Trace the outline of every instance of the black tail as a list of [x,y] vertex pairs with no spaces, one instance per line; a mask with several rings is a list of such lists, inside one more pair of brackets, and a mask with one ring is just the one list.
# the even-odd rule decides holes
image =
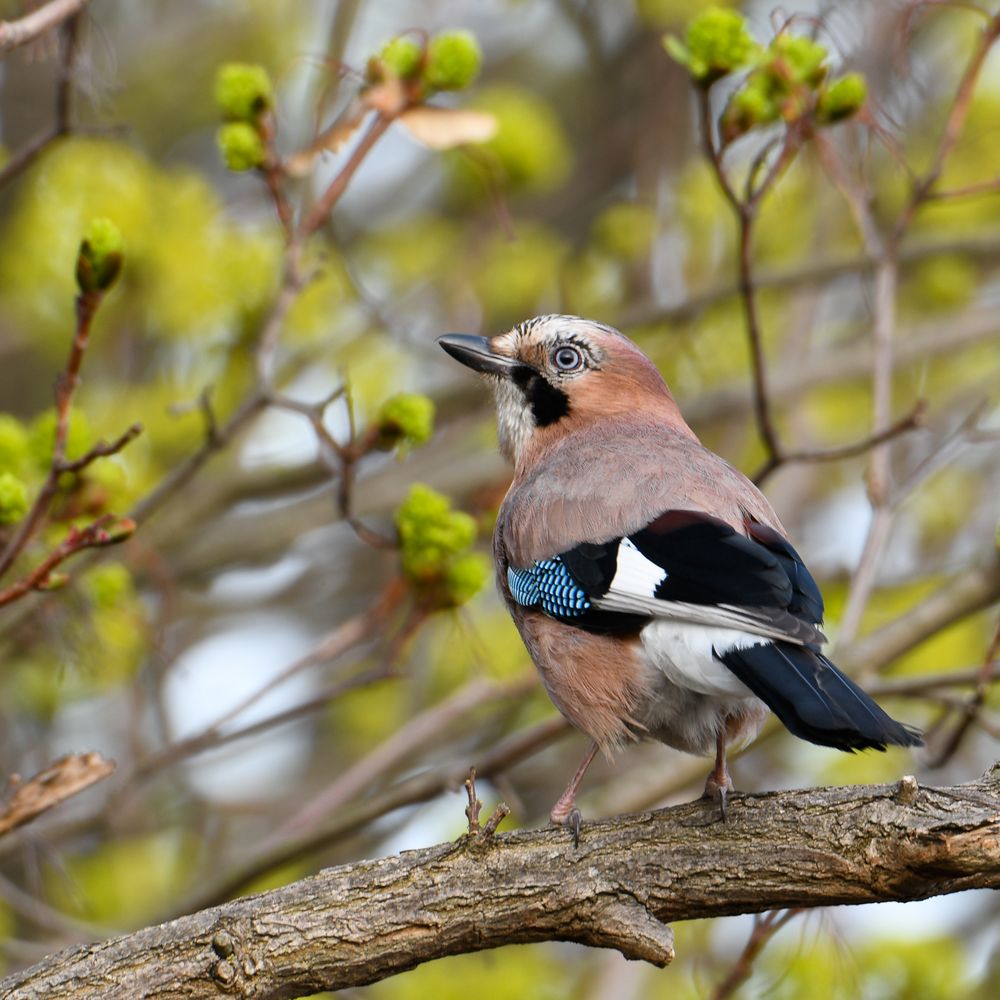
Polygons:
[[819,652],[809,648],[782,642],[769,642],[741,649],[732,649],[717,657],[752,691],[771,708],[788,730],[799,737],[813,743],[846,751],[865,749],[885,750],[887,745],[920,746],[923,742],[919,731],[893,720],[860,688]]

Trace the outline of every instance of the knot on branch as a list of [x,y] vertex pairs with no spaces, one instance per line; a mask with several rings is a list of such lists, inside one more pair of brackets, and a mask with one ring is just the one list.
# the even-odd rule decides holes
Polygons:
[[263,969],[265,964],[262,957],[253,953],[245,944],[241,936],[233,928],[219,927],[214,932],[210,942],[213,955],[210,961],[209,974],[222,992],[239,996],[249,996],[254,994],[253,980]]

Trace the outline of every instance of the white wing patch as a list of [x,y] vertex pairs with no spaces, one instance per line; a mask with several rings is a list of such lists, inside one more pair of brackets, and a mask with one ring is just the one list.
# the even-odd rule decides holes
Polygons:
[[615,594],[637,596],[652,599],[658,586],[666,577],[666,570],[644,557],[628,537],[621,539],[617,554],[616,572],[609,588],[609,596]]
[[761,614],[755,614],[753,609],[724,605],[694,604],[686,602],[661,600],[655,596],[656,588],[667,576],[666,571],[644,556],[629,538],[622,538],[618,548],[616,571],[607,593],[598,598],[591,598],[592,607],[606,611],[642,615],[712,628],[733,629],[759,637],[783,640],[798,644],[826,641],[821,631],[786,613],[782,621],[773,609],[761,609]]
[[769,639],[740,630],[707,626],[661,618],[649,623],[640,634],[646,657],[650,664],[663,672],[670,681],[678,686],[708,695],[728,697],[752,697],[752,693],[714,654],[714,650],[722,655],[730,650],[769,643]]

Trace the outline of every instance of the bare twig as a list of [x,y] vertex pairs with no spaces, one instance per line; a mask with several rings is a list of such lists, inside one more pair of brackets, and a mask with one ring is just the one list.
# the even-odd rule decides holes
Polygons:
[[11,779],[5,801],[0,808],[0,836],[28,823],[38,816],[110,775],[114,770],[116,764],[95,752],[66,755],[23,783],[15,777]]
[[468,832],[470,836],[478,836],[480,832],[479,818],[483,803],[478,799],[476,787],[476,770],[474,766],[469,768],[469,775],[464,784],[468,799],[468,803],[465,812],[468,823]]
[[0,54],[34,41],[63,22],[79,13],[90,0],[49,0],[49,2],[21,18],[13,21],[0,21]]
[[378,111],[375,115],[369,127],[355,147],[347,161],[305,217],[299,227],[299,236],[303,238],[307,237],[317,230],[326,220],[356,171],[368,153],[397,117],[399,112],[395,113]]
[[55,569],[74,554],[87,549],[104,547],[124,541],[131,535],[135,527],[134,523],[128,519],[121,519],[113,514],[106,514],[81,529],[71,526],[63,541],[52,550],[38,565],[19,580],[0,591],[0,608],[21,598],[31,591],[52,589],[65,582],[65,577],[58,580],[52,575]]
[[[29,511],[21,521],[0,556],[0,578],[4,575],[23,551],[43,521],[58,491],[60,478],[64,473],[78,473],[97,459],[120,451],[141,432],[141,425],[134,424],[112,443],[100,442],[81,457],[71,460],[66,457],[72,399],[79,382],[80,369],[89,341],[91,324],[104,295],[102,291],[80,292],[76,300],[76,328],[65,368],[57,378],[55,390],[56,426],[49,471]],[[65,539],[33,570],[19,581],[0,592],[0,606],[10,603],[32,590],[44,588],[51,583],[50,573],[63,561],[82,549],[103,546],[124,540],[134,529],[134,523],[126,519],[119,520],[114,533],[107,529],[117,518],[106,514],[83,529],[71,528]]]
[[909,230],[914,214],[928,198],[941,176],[948,158],[956,146],[970,109],[973,95],[986,58],[1000,35],[1000,14],[994,14],[984,27],[964,71],[947,117],[930,167],[915,183],[908,201],[897,220],[893,235],[893,243],[898,244]]
[[479,706],[495,701],[517,698],[536,685],[534,676],[504,685],[478,680],[466,684],[451,696],[412,718],[370,753],[343,772],[327,787],[312,797],[304,808],[276,831],[264,846],[264,851],[276,847],[284,840],[302,836],[315,827],[326,817],[332,815],[395,766],[407,759],[428,740],[436,737],[455,720],[463,718]]
[[797,907],[785,910],[776,910],[755,916],[752,931],[744,948],[734,965],[716,988],[712,996],[712,1000],[726,1000],[733,995],[738,988],[749,979],[753,971],[753,964],[761,952],[777,932],[803,911]]
[[[325,849],[358,831],[375,819],[400,808],[425,802],[444,792],[458,788],[468,773],[465,764],[450,763],[407,779],[338,811],[326,827],[302,841],[284,845],[270,854],[254,859],[239,870],[225,874],[222,880],[177,910],[177,914],[217,904],[231,897],[259,878],[281,867]],[[567,735],[570,730],[569,724],[560,716],[556,716],[516,734],[479,756],[477,775],[493,778]]]
[[943,737],[936,751],[927,762],[927,766],[934,768],[942,766],[951,759],[974,724],[981,719],[981,714],[994,674],[997,654],[1000,653],[1000,621],[999,619],[988,647],[982,664],[979,669],[974,692],[958,706],[959,720],[952,730]]

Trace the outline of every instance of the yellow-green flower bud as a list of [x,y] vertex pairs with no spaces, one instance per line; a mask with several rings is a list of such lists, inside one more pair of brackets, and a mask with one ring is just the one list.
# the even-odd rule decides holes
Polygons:
[[444,581],[447,598],[453,606],[460,606],[472,598],[483,588],[490,576],[489,560],[481,553],[471,552],[453,559],[446,570]]
[[[27,437],[29,457],[39,471],[47,471],[50,467],[53,453],[57,420],[56,409],[50,408],[37,416],[32,422]],[[80,457],[87,452],[93,443],[94,436],[88,420],[84,412],[75,408],[70,408],[66,445],[66,458],[72,460]]]
[[28,496],[26,484],[10,472],[0,472],[0,525],[12,524],[21,520],[27,512],[28,506]]
[[468,549],[476,539],[476,523],[472,517],[460,511],[454,511],[446,497],[423,484],[416,483],[412,486],[408,495],[397,511],[396,520],[401,546],[403,572],[414,581],[428,583],[437,582],[444,575],[450,558]]
[[12,415],[0,412],[0,471],[7,471],[19,474],[26,469],[29,463],[30,453],[27,429],[23,423]]
[[789,85],[802,84],[811,87],[818,87],[823,81],[827,72],[826,62],[828,54],[824,46],[807,37],[779,34],[771,43],[768,63],[771,73],[782,82]]
[[255,127],[245,122],[231,122],[222,126],[217,132],[217,142],[224,161],[227,167],[234,172],[242,172],[262,166],[266,157],[266,152],[262,137]]
[[421,68],[423,60],[423,49],[414,39],[408,36],[398,36],[387,43],[383,48],[379,57],[380,61],[391,73],[400,78],[409,80],[417,76]]
[[377,424],[379,429],[380,445],[384,448],[390,448],[401,442],[417,445],[425,444],[433,434],[435,406],[428,397],[418,394],[401,394],[391,398],[384,403],[378,415]]
[[243,63],[226,63],[219,67],[215,80],[215,100],[224,117],[231,121],[254,122],[264,112],[274,105],[273,87],[267,70],[259,65]]
[[684,42],[670,35],[664,36],[663,43],[668,54],[687,68],[694,80],[705,88],[722,77],[747,65],[760,49],[749,33],[744,17],[736,11],[717,8],[710,8],[689,22]]
[[858,73],[850,73],[836,79],[820,92],[816,108],[816,120],[822,124],[831,124],[848,118],[861,109],[867,99],[867,87],[864,77]]
[[427,63],[424,73],[425,81],[430,88],[436,90],[458,90],[469,86],[478,74],[481,64],[481,51],[474,35],[467,31],[451,31],[439,34],[432,39],[428,46]]
[[776,121],[780,113],[780,105],[774,94],[770,82],[764,74],[752,73],[741,87],[732,95],[724,110],[720,119],[720,127],[722,135],[726,141],[731,141],[754,127]]
[[86,229],[79,249],[76,268],[76,279],[81,292],[103,292],[108,290],[118,277],[122,266],[124,251],[124,242],[120,231],[115,223],[103,216],[91,220]]
[[134,588],[131,574],[121,563],[109,563],[93,568],[87,573],[82,582],[83,589],[94,605],[100,608],[107,608],[121,605],[131,600],[134,595]]

